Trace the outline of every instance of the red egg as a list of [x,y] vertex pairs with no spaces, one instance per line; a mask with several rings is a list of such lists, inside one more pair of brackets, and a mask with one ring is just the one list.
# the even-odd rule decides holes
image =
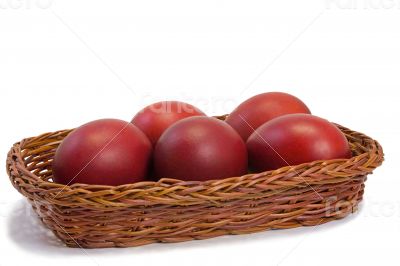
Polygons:
[[247,141],[247,147],[249,155],[249,164],[251,169],[258,172],[267,170],[271,170],[290,165],[291,166],[318,160],[345,159],[351,157],[351,152],[348,141],[344,135],[335,125],[324,119],[312,115],[302,114],[293,114],[279,117],[272,120],[264,124],[260,127],[251,135]]
[[152,143],[154,145],[157,141],[163,132],[169,127],[176,122],[182,119],[193,116],[205,116],[205,114],[194,106],[187,103],[176,101],[164,101],[162,102],[158,102],[148,106],[143,109],[135,115],[131,122],[135,125],[145,133]]
[[149,164],[152,148],[151,144],[147,137],[135,126],[128,122],[115,119],[101,119],[84,124],[70,133],[62,142],[56,151],[53,163],[53,179],[55,183],[68,184],[79,183],[103,185],[119,185],[143,181],[146,176]]
[[297,113],[305,113],[310,114],[310,111],[304,103],[296,97],[286,93],[278,92],[270,92],[257,95],[250,98],[242,103],[227,117],[226,122],[234,128],[240,135],[245,142],[248,138],[258,127],[272,119],[283,115]]
[[184,180],[200,180],[219,179],[228,177],[239,176],[247,173],[247,153],[245,144],[239,135],[227,124],[215,118],[209,117],[190,117],[182,120],[176,123],[166,130],[160,138],[155,147],[154,156],[154,169],[158,178],[174,178]]

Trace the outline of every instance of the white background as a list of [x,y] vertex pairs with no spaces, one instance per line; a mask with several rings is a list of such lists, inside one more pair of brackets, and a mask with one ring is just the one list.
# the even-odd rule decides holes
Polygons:
[[255,265],[399,265],[398,246],[400,237],[399,160],[399,97],[396,93],[400,86],[400,0],[307,0],[265,1],[207,0],[199,1],[177,0],[160,1],[38,0],[0,0],[0,104],[1,112],[0,161],[5,162],[6,154],[13,143],[23,138],[61,129],[70,128],[95,119],[109,117],[129,120],[144,105],[163,99],[175,99],[190,102],[211,115],[228,113],[240,102],[255,94],[268,91],[284,91],[294,94],[307,103],[313,113],[365,133],[379,140],[384,148],[387,161],[368,180],[364,199],[359,212],[339,221],[315,227],[265,232],[251,235],[222,237],[209,240],[172,244],[155,244],[138,248],[93,250],[70,249],[62,246],[49,231],[43,228],[27,206],[26,200],[13,189],[4,170],[0,180],[0,240],[1,252],[0,265]]

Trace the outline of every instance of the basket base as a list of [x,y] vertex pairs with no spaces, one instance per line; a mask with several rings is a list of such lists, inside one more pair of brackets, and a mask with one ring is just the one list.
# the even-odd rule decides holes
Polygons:
[[[252,200],[251,208],[234,219],[230,218],[220,219],[215,216],[213,221],[205,219],[201,221],[185,220],[184,216],[179,220],[179,209],[172,214],[166,215],[163,209],[163,217],[178,217],[174,220],[159,221],[156,217],[152,227],[151,219],[145,217],[147,212],[141,211],[143,218],[134,218],[134,227],[120,226],[114,222],[108,222],[98,223],[88,228],[86,224],[94,224],[90,218],[86,222],[82,219],[75,221],[70,217],[74,217],[74,210],[69,209],[61,215],[56,214],[54,209],[49,209],[47,204],[43,204],[37,201],[31,201],[33,208],[45,225],[53,231],[55,235],[69,247],[90,248],[131,247],[140,246],[155,243],[173,243],[207,239],[225,235],[237,235],[255,233],[275,229],[287,229],[305,226],[317,226],[335,220],[341,219],[356,211],[359,203],[362,199],[365,177],[361,177],[348,182],[348,186],[341,184],[340,189],[325,186],[320,186],[316,192],[322,196],[322,200],[317,198],[315,193],[308,199],[286,202],[292,207],[286,211],[284,207],[280,212],[272,212],[277,205],[270,204],[271,200],[262,199]],[[221,207],[207,207],[210,213]],[[201,209],[196,207],[195,211],[202,213]],[[126,218],[126,209],[121,216]],[[139,226],[142,223],[149,226]],[[167,224],[161,228],[160,224]],[[292,208],[297,204],[298,208]],[[246,205],[242,202],[241,207]],[[234,207],[233,212],[237,213]],[[138,211],[133,209],[133,213]],[[56,220],[52,218],[60,217]]]

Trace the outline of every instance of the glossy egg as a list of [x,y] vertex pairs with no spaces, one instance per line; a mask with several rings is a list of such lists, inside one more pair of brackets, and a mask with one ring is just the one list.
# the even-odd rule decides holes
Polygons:
[[218,179],[244,175],[247,171],[247,153],[245,144],[237,132],[224,122],[212,117],[190,117],[182,120],[174,124],[164,132],[157,143],[154,153],[154,168],[157,178],[174,178],[188,181],[193,180],[201,181],[213,179]]
[[258,127],[274,118],[287,114],[302,113],[310,114],[310,110],[308,108],[301,100],[290,94],[279,92],[269,92],[267,93],[263,93],[252,97],[242,103],[227,117],[226,122],[236,130],[243,139],[245,141]]
[[313,161],[321,160],[340,159],[346,159],[351,157],[351,152],[348,141],[345,136],[335,125],[324,119],[312,115],[302,114],[293,114],[279,117],[272,120],[262,125],[251,135],[247,141],[247,147],[249,154],[249,164],[251,169],[257,172],[276,169],[285,166],[291,166]]
[[103,119],[94,121],[81,126],[70,133],[62,142],[56,151],[52,165],[54,182],[68,185],[76,183],[94,184],[101,185],[119,185],[143,181],[147,175],[152,148],[151,144],[147,137],[135,126],[128,122],[115,119]]
[[203,112],[194,106],[187,103],[176,101],[162,101],[150,105],[146,107],[137,113],[134,117],[131,122],[144,132],[151,141],[153,145],[157,142],[162,133],[169,127],[176,122],[182,119],[193,116],[206,116]]

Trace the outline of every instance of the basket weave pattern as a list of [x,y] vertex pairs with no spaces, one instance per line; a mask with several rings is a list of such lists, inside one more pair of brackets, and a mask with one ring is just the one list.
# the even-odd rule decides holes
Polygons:
[[366,177],[383,162],[383,151],[378,142],[362,134],[339,126],[349,140],[353,153],[353,158],[344,160],[318,161],[291,167],[286,167],[271,171],[213,181],[200,182],[163,179],[157,182],[143,182],[119,186],[105,186],[78,184],[66,186],[52,182],[51,162],[56,149],[62,140],[71,130],[59,131],[25,139],[15,144],[10,150],[7,160],[7,170],[13,186],[22,194],[28,198],[35,211],[46,226],[68,246],[90,248],[139,246],[156,242],[178,242],[196,239],[205,239],[228,234],[244,234],[273,229],[281,229],[317,225],[341,218],[356,210],[358,204],[362,199]]

